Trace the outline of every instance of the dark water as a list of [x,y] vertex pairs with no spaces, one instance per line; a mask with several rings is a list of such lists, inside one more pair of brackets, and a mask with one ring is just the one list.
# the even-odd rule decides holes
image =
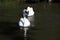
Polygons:
[[[16,12],[16,9],[13,9],[13,12],[12,9],[11,10],[9,9],[9,11],[7,12],[7,11],[5,11],[4,9],[0,12],[0,40],[24,40],[23,32],[24,33],[23,30],[20,30],[19,26],[18,26],[18,20],[19,20],[19,18],[21,16],[22,10],[28,6],[32,6],[34,8],[34,11],[35,11],[35,22],[34,23],[35,23],[35,26],[34,27],[29,28],[28,32],[27,32],[27,38],[28,40],[60,40],[60,3],[46,3],[46,2],[42,2],[42,3],[36,3],[36,4],[25,4],[25,3],[20,3],[20,4],[18,4],[17,8],[18,12]],[[17,16],[16,16],[17,14],[16,13],[18,13],[18,18],[16,19]],[[2,14],[2,12],[7,14]],[[12,12],[10,13],[10,12]],[[12,15],[12,14],[14,14]],[[2,15],[4,15],[2,16]],[[4,11],[3,10],[4,10]],[[16,13],[15,12],[16,12]]]
[[0,40],[24,40],[23,32],[24,34],[23,30],[20,30],[18,25],[17,24],[17,23],[4,22],[0,22]]

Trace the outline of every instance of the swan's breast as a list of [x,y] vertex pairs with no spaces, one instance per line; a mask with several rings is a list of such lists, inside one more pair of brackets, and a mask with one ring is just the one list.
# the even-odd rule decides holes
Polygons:
[[24,24],[23,18],[22,17],[19,21],[19,26],[23,26]]

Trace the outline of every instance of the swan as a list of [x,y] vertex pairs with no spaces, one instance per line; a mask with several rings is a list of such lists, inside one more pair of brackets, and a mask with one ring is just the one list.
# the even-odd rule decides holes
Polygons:
[[19,26],[26,27],[30,26],[30,21],[25,17],[23,18],[21,18],[19,22]]
[[27,9],[28,13],[29,11],[28,16],[33,16],[34,14],[33,8],[28,6]]
[[33,8],[28,6],[26,10],[25,8],[23,11],[23,16],[33,16],[34,14]]
[[19,22],[19,26],[22,26],[20,27],[24,29],[24,37],[26,37],[26,35],[28,28],[30,25],[30,21],[25,17],[21,18],[20,18]]

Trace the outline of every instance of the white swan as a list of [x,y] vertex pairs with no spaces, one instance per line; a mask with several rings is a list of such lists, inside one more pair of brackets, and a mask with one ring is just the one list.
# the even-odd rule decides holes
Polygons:
[[27,16],[25,15],[29,16],[33,16],[34,14],[33,8],[31,7],[27,7],[27,9],[24,9],[23,12],[23,16]]
[[26,37],[26,35],[28,28],[30,25],[30,24],[29,20],[25,17],[23,18],[21,18],[19,22],[19,27],[20,25],[23,30],[24,28],[24,37]]
[[22,18],[21,18],[19,22],[19,26],[24,27],[29,27],[30,26],[30,22],[29,21],[26,17]]
[[27,9],[28,12],[29,10],[28,16],[33,16],[34,14],[33,8],[28,6]]

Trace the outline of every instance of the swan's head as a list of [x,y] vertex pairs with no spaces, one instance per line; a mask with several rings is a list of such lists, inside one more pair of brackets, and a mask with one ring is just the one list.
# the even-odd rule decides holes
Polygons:
[[27,8],[27,12],[28,11],[32,8],[28,6]]
[[32,8],[28,6],[27,9]]
[[33,8],[28,6],[27,9],[27,11],[33,11]]

